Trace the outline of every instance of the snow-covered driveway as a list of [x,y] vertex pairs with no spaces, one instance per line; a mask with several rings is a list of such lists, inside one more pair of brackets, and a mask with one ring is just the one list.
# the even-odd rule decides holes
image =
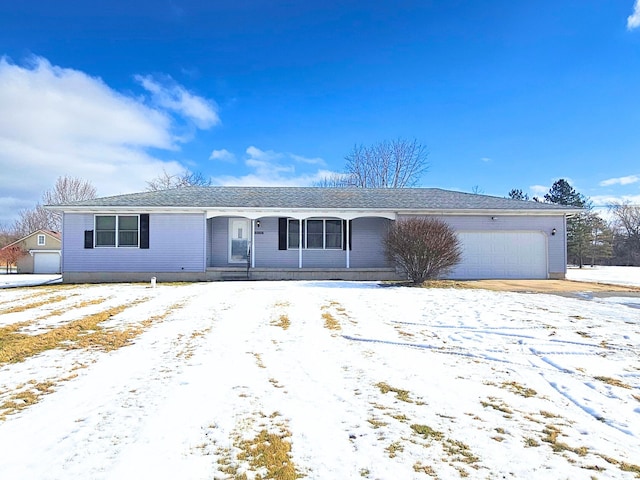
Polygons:
[[[324,282],[222,282],[149,286],[141,284],[58,286],[0,291],[0,365],[0,472],[0,478],[69,479],[212,479],[256,478],[286,478],[287,472],[315,479],[504,478],[637,478],[640,466],[640,298],[579,298],[473,290],[382,287],[374,283]],[[65,331],[64,326],[108,310],[106,320],[33,355],[17,351],[3,358],[4,339],[23,332],[35,337]],[[268,454],[279,461],[280,473],[261,461],[260,450],[277,444],[280,448]],[[129,345],[110,345],[104,334],[127,331]],[[23,335],[24,348],[40,348]]]

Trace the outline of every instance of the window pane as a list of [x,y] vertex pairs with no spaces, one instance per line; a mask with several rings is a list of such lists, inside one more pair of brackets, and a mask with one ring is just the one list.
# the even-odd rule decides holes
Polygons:
[[96,229],[101,230],[115,230],[115,216],[96,216]]
[[118,216],[118,246],[131,247],[131,246],[138,247],[138,216]]
[[299,248],[299,220],[289,220],[288,225],[288,248],[295,249]]
[[313,249],[317,248],[322,249],[323,247],[323,220],[307,220],[307,248]]
[[327,234],[332,233],[341,233],[342,231],[342,221],[340,220],[326,220],[326,228]]
[[119,246],[138,246],[138,231],[121,231],[119,232],[118,243]]
[[115,246],[115,231],[96,231],[96,246]]
[[119,216],[118,219],[119,230],[138,230],[138,216]]
[[323,232],[323,221],[321,220],[308,220],[307,223],[307,232],[308,234],[317,233],[322,234]]
[[326,220],[325,225],[326,231],[326,235],[325,248],[342,249],[342,220]]
[[115,246],[115,239],[116,217],[112,215],[110,216],[95,216],[96,230],[96,235],[95,246]]

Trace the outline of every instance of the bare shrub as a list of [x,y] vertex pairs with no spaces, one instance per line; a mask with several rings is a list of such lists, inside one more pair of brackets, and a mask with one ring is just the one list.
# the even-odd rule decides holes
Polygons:
[[407,276],[410,281],[417,284],[443,276],[460,262],[462,253],[459,240],[453,228],[441,220],[417,217],[396,220],[389,229],[385,238],[385,246],[387,255]]

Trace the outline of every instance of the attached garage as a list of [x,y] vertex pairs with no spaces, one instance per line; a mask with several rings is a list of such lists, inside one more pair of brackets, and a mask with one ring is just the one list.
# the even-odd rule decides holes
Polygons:
[[547,236],[541,232],[505,231],[487,232],[458,232],[458,236],[461,242],[463,253],[461,262],[450,276],[456,279],[547,279]]
[[60,252],[38,252],[33,252],[34,268],[34,274],[53,274],[60,273]]

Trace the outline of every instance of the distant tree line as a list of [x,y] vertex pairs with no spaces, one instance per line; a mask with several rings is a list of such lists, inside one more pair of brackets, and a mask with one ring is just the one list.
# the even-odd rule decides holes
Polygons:
[[[531,201],[544,202],[581,208],[583,212],[570,216],[567,220],[567,254],[569,263],[581,267],[585,265],[607,265],[640,266],[640,205],[634,205],[629,202],[614,202],[607,206],[610,217],[608,221],[594,211],[592,202],[589,198],[578,192],[564,179],[559,179],[552,186],[547,194],[543,198],[533,197]],[[525,201],[530,201],[529,196],[520,189],[512,189],[508,194],[509,198]]]

